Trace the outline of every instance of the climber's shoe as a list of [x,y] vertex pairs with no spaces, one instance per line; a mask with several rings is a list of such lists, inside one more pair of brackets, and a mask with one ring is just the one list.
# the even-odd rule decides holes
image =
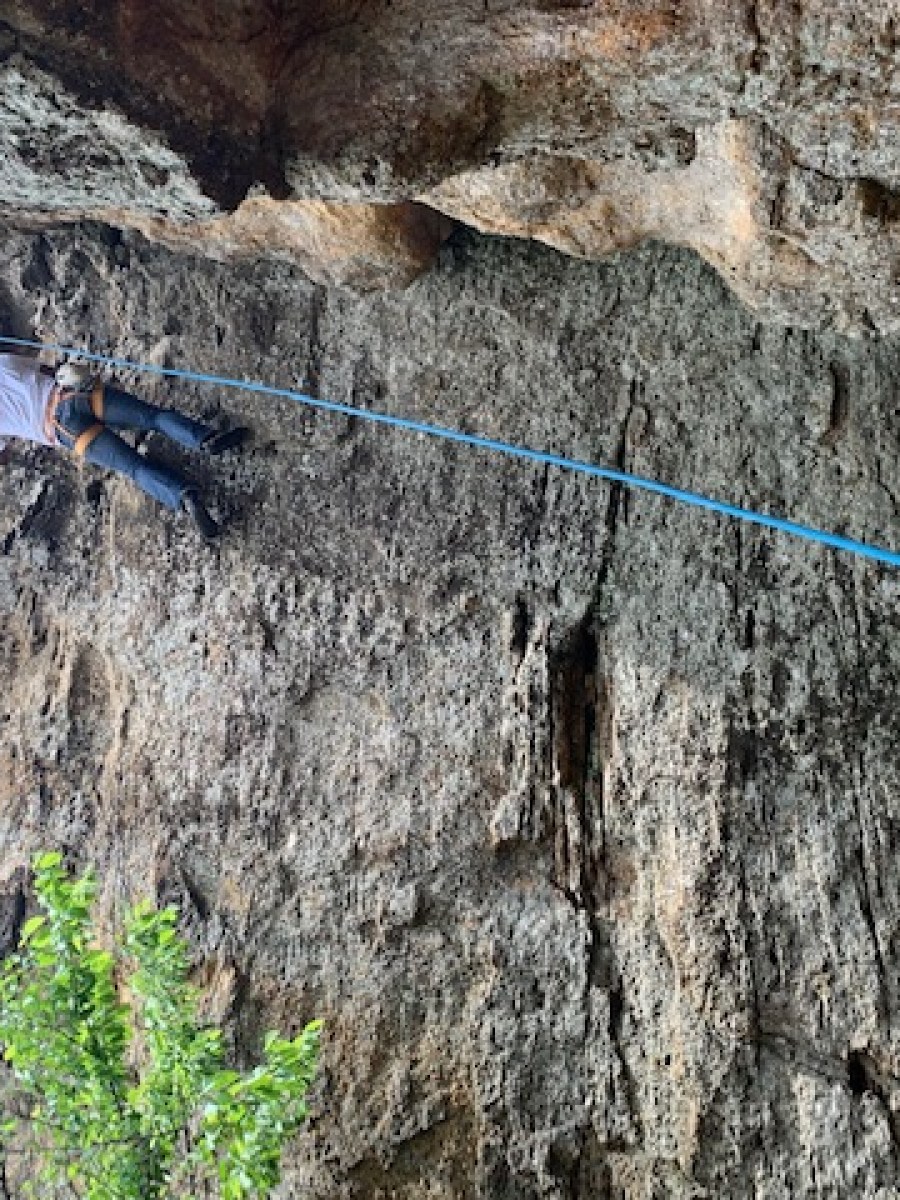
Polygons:
[[215,521],[204,505],[196,489],[190,489],[182,495],[181,508],[195,524],[202,537],[208,541],[216,540],[223,532],[221,525]]
[[233,450],[238,450],[242,448],[251,435],[251,430],[247,427],[238,426],[233,428],[212,433],[201,442],[201,449],[211,455],[218,455]]

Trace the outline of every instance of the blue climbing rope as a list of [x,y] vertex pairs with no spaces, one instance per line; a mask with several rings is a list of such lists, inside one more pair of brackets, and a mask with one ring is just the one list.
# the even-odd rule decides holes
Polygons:
[[900,566],[900,553],[778,517],[758,512],[624,471],[441,426],[308,396],[295,390],[279,388],[259,383],[176,368],[169,368],[93,353],[76,348],[25,339],[0,336],[0,343],[52,352],[108,366],[292,400],[312,408],[353,417],[576,472],[645,491],[712,512],[895,566]]

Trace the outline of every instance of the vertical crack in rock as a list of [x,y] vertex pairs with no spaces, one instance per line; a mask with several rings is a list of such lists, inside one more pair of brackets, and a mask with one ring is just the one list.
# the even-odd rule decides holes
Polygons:
[[6,882],[0,896],[0,958],[4,958],[18,948],[20,933],[29,910],[28,873],[25,868],[17,868]]
[[48,503],[51,499],[49,486],[46,480],[38,479],[27,507],[18,520],[2,538],[2,555],[9,555],[16,540],[22,538],[26,538],[47,511]]
[[747,26],[753,42],[748,67],[748,74],[758,74],[763,62],[764,41],[760,22],[759,5],[758,0],[750,0],[747,6]]
[[868,933],[876,972],[880,1001],[880,1016],[885,1028],[882,1036],[889,1040],[893,1015],[893,998],[897,988],[890,985],[893,975],[886,961],[870,878],[871,846],[866,843],[874,822],[865,801],[871,790],[872,771],[867,760],[867,747],[871,717],[860,694],[861,681],[868,670],[857,580],[850,569],[842,565],[837,571],[847,580],[844,590],[852,634],[845,638],[842,647],[843,691],[848,705],[847,730],[856,745],[856,751],[851,760],[853,819],[855,830],[852,850],[855,861],[856,888],[860,910]]
[[311,290],[310,300],[308,364],[306,374],[306,387],[312,397],[318,399],[321,395],[321,383],[323,344],[321,327],[325,305],[324,290],[319,285]]
[[[554,802],[552,826],[554,842],[555,883],[587,921],[588,938],[583,1008],[587,1022],[595,1008],[593,997],[596,990],[606,994],[606,1038],[615,1057],[630,1127],[628,1138],[610,1133],[605,1143],[607,1152],[630,1153],[645,1140],[638,1091],[629,1065],[625,1031],[627,1000],[616,961],[610,926],[610,880],[617,867],[610,858],[607,830],[607,808],[615,779],[616,703],[611,651],[599,612],[603,609],[617,547],[620,522],[628,519],[628,492],[620,483],[610,484],[605,517],[606,532],[592,605],[584,616],[551,653],[550,740]],[[564,1174],[572,1200],[582,1196],[582,1175],[598,1133],[587,1123],[582,1127],[579,1154]],[[634,378],[615,458],[617,468],[626,469],[631,428],[643,388]],[[597,1188],[598,1170],[593,1170],[590,1187]],[[609,1173],[598,1172],[611,1185]]]
[[[598,991],[605,993],[607,1018],[605,1034],[616,1061],[632,1130],[627,1140],[616,1134],[606,1138],[606,1149],[629,1153],[644,1140],[636,1084],[629,1069],[624,1030],[626,1001],[610,934],[610,864],[606,815],[614,772],[616,707],[613,680],[601,662],[594,606],[554,652],[550,666],[552,727],[553,785],[556,796],[553,821],[555,884],[586,919],[588,936],[583,1005],[586,1022],[596,1007],[592,996]],[[590,1145],[598,1135],[587,1123],[581,1130],[581,1151],[568,1173],[569,1194],[574,1200],[592,1193],[581,1191],[582,1160],[590,1158]],[[596,1169],[591,1176],[596,1187]]]
[[[597,684],[598,648],[590,612],[553,655],[550,668],[552,687],[550,706],[553,765],[553,775],[563,811],[558,811],[555,826],[557,882],[578,905],[593,913],[603,910],[607,900],[603,875],[605,857],[603,807],[604,801],[603,767],[597,763],[599,725],[602,699]],[[567,800],[571,800],[575,819],[571,824],[566,819],[565,809]]]
[[850,373],[846,365],[837,361],[832,361],[829,368],[832,384],[832,395],[827,428],[822,438],[823,444],[833,445],[845,434],[850,417],[850,399],[852,392]]
[[530,620],[527,602],[523,596],[519,595],[516,598],[512,621],[510,644],[510,650],[514,663],[520,664],[524,658],[528,644]]
[[893,974],[889,969],[885,960],[881,935],[875,915],[870,880],[869,855],[866,845],[866,829],[870,819],[863,811],[863,797],[867,784],[866,764],[864,752],[860,751],[856,764],[854,798],[856,833],[855,853],[857,869],[857,888],[861,912],[869,934],[878,977],[882,1018],[889,1030],[892,1018],[892,999],[889,981]]
[[854,1050],[848,1055],[846,1063],[846,1083],[853,1095],[859,1098],[868,1093],[873,1095],[881,1105],[890,1131],[894,1156],[900,1163],[900,1111],[898,1111],[898,1099],[900,1099],[900,1081],[889,1077],[882,1072],[872,1055],[864,1050]]

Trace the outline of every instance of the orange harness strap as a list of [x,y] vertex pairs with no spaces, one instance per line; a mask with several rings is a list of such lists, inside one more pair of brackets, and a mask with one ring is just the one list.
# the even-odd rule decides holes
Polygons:
[[78,457],[83,457],[87,449],[105,428],[103,424],[98,422],[91,426],[77,438],[72,449],[73,454]]
[[103,421],[104,411],[105,384],[99,379],[94,382],[92,389],[90,399],[91,411],[98,421]]
[[[104,429],[103,419],[104,409],[105,386],[99,378],[93,384],[90,394],[90,409],[97,421],[75,439],[72,448],[72,454],[82,458],[88,448]],[[45,426],[49,437],[51,433],[61,433],[67,437],[72,436],[57,419],[56,412],[59,405],[71,392],[57,386],[52,391],[48,407]]]

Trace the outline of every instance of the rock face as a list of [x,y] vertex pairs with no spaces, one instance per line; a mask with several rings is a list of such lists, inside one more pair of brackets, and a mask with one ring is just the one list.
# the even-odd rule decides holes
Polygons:
[[[202,413],[248,417],[257,430],[254,452],[234,462],[192,463],[233,532],[212,552],[123,484],[44,451],[21,451],[0,487],[0,837],[5,944],[24,911],[24,867],[34,848],[57,845],[100,870],[108,915],[142,890],[181,906],[200,971],[246,1058],[268,1025],[290,1028],[320,1014],[328,1030],[311,1123],[294,1150],[282,1195],[326,1200],[557,1200],[894,1196],[898,1153],[898,716],[900,575],[893,570],[569,475],[255,397],[143,382],[152,397]],[[131,356],[245,376],[601,461],[896,547],[900,346],[761,326],[693,254],[654,245],[596,266],[540,248],[456,234],[433,269],[402,294],[360,296],[312,285],[284,263],[222,266],[96,227],[0,240],[8,320]]]
[[[330,1200],[612,1200],[896,1196],[900,1136],[898,945],[898,572],[589,480],[255,397],[135,378],[124,382],[197,413],[248,417],[258,432],[251,455],[192,466],[233,530],[215,551],[122,484],[45,451],[20,451],[0,486],[0,933],[8,949],[28,907],[27,859],[48,845],[100,870],[107,919],[142,891],[179,905],[213,1009],[251,1060],[265,1028],[326,1019],[325,1057],[309,1126],[293,1151],[282,1195]],[[900,346],[870,334],[899,332],[900,126],[896,4],[464,2],[275,3],[0,0],[0,214],[11,224],[0,243],[1,329],[284,386],[599,461],[897,548]],[[491,241],[459,224],[550,246]]]
[[[2,196],[5,215],[23,225],[89,218],[142,231],[174,246],[188,239],[215,256],[286,256],[321,280],[365,287],[406,281],[434,259],[446,228],[436,211],[481,229],[537,239],[580,257],[598,258],[652,237],[692,248],[716,267],[747,302],[769,317],[840,329],[899,331],[900,103],[896,3],[808,0],[790,5],[757,0],[672,4],[489,0],[271,3],[108,0],[33,0],[26,6],[0,2]],[[345,226],[351,246],[345,261],[335,253],[334,228]]]

